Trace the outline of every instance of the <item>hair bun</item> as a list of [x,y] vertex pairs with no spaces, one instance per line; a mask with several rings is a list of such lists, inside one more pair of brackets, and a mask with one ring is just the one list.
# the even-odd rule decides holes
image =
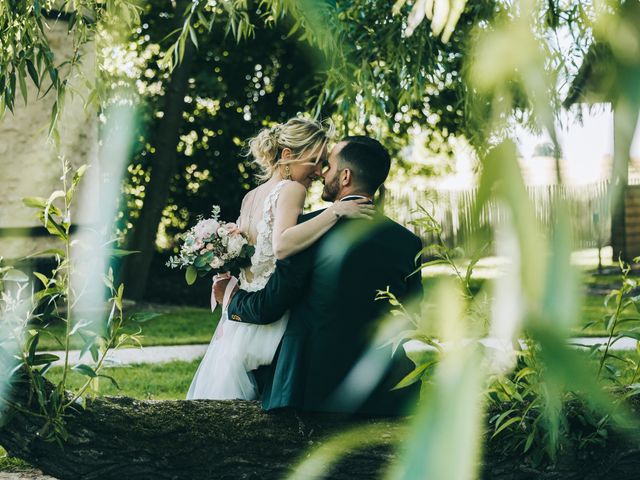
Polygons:
[[279,141],[280,123],[270,128],[264,128],[254,137],[249,140],[249,149],[250,153],[261,168],[266,171],[270,171],[274,167],[277,162],[277,155],[279,147]]

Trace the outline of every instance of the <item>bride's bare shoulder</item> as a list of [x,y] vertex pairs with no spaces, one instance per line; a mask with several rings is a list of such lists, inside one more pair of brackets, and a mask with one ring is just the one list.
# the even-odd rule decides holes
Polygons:
[[296,181],[289,181],[283,185],[281,190],[280,195],[285,195],[296,198],[302,197],[303,199],[306,195],[307,191],[305,186],[300,183]]
[[241,211],[247,207],[248,207],[250,203],[256,194],[256,190],[257,191],[259,187],[257,187],[248,191],[244,196],[241,203]]

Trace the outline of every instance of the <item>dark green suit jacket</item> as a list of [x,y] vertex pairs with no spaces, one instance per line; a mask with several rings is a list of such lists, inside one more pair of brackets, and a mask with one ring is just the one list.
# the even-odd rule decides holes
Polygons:
[[[420,239],[408,230],[378,213],[373,220],[342,220],[307,250],[277,263],[275,272],[264,289],[256,292],[238,291],[229,304],[228,313],[231,320],[260,324],[276,322],[288,309],[290,313],[288,325],[272,365],[259,369],[256,376],[261,380],[263,408],[267,410],[286,407],[317,411],[350,412],[384,415],[404,414],[408,406],[417,400],[419,385],[391,392],[391,388],[414,367],[400,347],[393,358],[391,347],[371,347],[371,340],[378,322],[388,313],[389,304],[386,300],[375,301],[376,292],[388,288],[401,300],[423,296],[420,272],[410,275],[416,268],[415,258],[422,246]],[[315,212],[300,218],[303,222],[320,212]]]

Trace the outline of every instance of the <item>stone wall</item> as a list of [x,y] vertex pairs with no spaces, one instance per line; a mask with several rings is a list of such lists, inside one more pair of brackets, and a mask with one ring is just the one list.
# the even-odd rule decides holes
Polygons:
[[[41,249],[54,246],[54,242],[43,236],[33,236],[33,230],[18,230],[22,228],[29,229],[40,225],[34,210],[23,206],[22,198],[30,196],[48,197],[53,191],[61,188],[61,161],[52,142],[47,138],[52,106],[56,97],[52,92],[40,99],[36,88],[29,79],[29,99],[26,107],[20,94],[17,99],[14,114],[8,111],[0,122],[0,256],[7,258],[16,258]],[[95,111],[85,111],[83,98],[88,95],[83,79],[77,72],[71,80],[72,89],[67,93],[66,103],[59,122],[61,141],[61,153],[70,163],[73,170],[84,163],[95,164],[97,148],[97,121]],[[49,38],[54,50],[56,63],[60,63],[72,55],[72,38],[67,33],[67,23],[63,21],[50,21]],[[92,79],[95,62],[93,45],[87,45],[83,58],[82,74]],[[71,218],[74,224],[83,223],[84,218]],[[45,80],[44,90],[49,87]]]

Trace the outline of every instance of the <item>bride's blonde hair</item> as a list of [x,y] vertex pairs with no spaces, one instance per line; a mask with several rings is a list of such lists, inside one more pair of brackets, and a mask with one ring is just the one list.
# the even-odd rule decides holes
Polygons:
[[[316,165],[321,159],[321,154],[324,148],[335,134],[335,128],[330,121],[323,122],[316,120],[299,117],[295,117],[282,124],[278,124],[262,129],[255,137],[248,139],[248,151],[263,173],[258,177],[262,180],[269,179],[280,166],[309,162]],[[281,160],[282,151],[286,148],[290,149],[293,154],[290,160]],[[315,152],[315,157],[311,157]]]

